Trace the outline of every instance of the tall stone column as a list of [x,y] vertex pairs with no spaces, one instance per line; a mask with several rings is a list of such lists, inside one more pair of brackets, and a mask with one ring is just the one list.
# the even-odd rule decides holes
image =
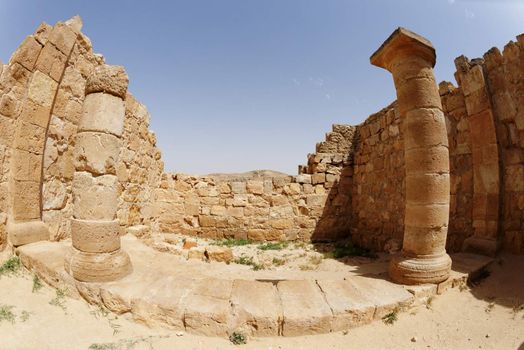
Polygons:
[[87,282],[105,282],[119,279],[130,273],[132,268],[128,254],[122,250],[119,233],[119,223],[116,217],[118,198],[118,181],[116,172],[124,124],[125,113],[124,100],[127,92],[128,78],[123,67],[103,65],[96,68],[86,83],[86,96],[83,107],[83,111],[78,130],[74,155],[75,169],[72,188],[73,196],[73,217],[71,221],[72,247],[65,263],[66,270],[77,280]]
[[397,94],[399,112],[404,120],[405,132],[404,144],[406,179],[406,187],[405,228],[402,252],[393,258],[389,270],[391,278],[396,282],[406,284],[438,283],[449,278],[451,260],[445,250],[449,216],[450,190],[449,159],[448,141],[444,117],[437,85],[433,73],[436,57],[434,48],[428,40],[403,28],[398,28],[371,57],[371,64],[386,69],[392,73]]

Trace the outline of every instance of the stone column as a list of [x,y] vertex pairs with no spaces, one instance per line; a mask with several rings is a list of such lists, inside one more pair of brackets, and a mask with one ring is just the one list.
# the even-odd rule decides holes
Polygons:
[[393,258],[389,270],[391,278],[396,282],[406,284],[438,283],[448,279],[452,262],[445,250],[449,216],[450,190],[449,161],[448,141],[444,117],[437,85],[433,73],[436,57],[434,48],[428,40],[403,28],[398,28],[371,57],[371,64],[386,69],[392,73],[397,94],[399,112],[404,119],[405,135],[404,144],[406,179],[406,187],[405,228],[402,252]]
[[86,82],[86,96],[83,106],[83,114],[79,123],[74,156],[75,170],[72,187],[73,197],[73,217],[71,221],[72,249],[66,259],[65,268],[75,279],[85,282],[104,282],[116,280],[130,273],[132,268],[129,256],[121,248],[119,232],[119,222],[116,218],[119,191],[116,170],[121,144],[125,114],[124,100],[127,92],[128,78],[122,66],[98,66]]

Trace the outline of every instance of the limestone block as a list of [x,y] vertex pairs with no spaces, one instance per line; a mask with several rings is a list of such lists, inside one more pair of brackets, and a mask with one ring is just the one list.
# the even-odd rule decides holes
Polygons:
[[39,155],[43,154],[44,148],[46,128],[41,127],[24,121],[20,121],[17,126],[15,137],[15,147],[18,149],[34,153]]
[[47,128],[51,112],[51,106],[43,106],[38,103],[33,101],[30,99],[26,99],[23,104],[22,109],[20,116],[20,120],[39,126],[43,128]]
[[282,304],[283,314],[283,324],[282,335],[287,336],[293,336],[326,333],[330,332],[332,325],[333,315],[329,306],[326,302],[324,296],[315,281],[307,280],[298,280],[296,281],[285,281],[279,282],[277,286]]
[[214,246],[210,246],[205,248],[207,255],[207,256],[210,261],[223,262],[227,263],[228,265],[233,259],[233,254],[231,248],[227,247]]
[[406,178],[406,200],[412,203],[427,204],[438,203],[442,204],[449,203],[450,187],[450,174],[428,174],[416,173],[414,174],[409,174]]
[[60,81],[66,62],[66,55],[59,51],[53,44],[49,43],[50,44],[45,45],[40,54],[36,63],[36,69],[48,75],[57,82]]
[[72,29],[71,27],[63,23],[59,22],[53,27],[49,35],[48,41],[52,43],[63,53],[67,56],[69,55],[72,49],[76,39],[77,35]]
[[128,85],[128,78],[127,74],[122,66],[101,65],[96,67],[92,74],[88,78],[86,82],[86,94],[99,92],[103,92],[114,95],[121,98],[123,100],[125,99]]
[[341,331],[372,322],[375,310],[375,306],[374,302],[367,298],[364,291],[357,289],[351,282],[344,280],[318,280],[317,282],[323,292],[330,307],[334,315],[332,331]]
[[306,198],[306,202],[308,206],[324,206],[325,202],[327,198],[327,195],[323,194],[314,194],[310,195],[307,195]]
[[118,204],[118,179],[113,175],[106,175],[95,177],[86,172],[75,172],[72,185],[74,211],[73,209],[74,218],[88,220],[106,220],[111,221],[115,219],[116,211]]
[[113,135],[99,132],[82,132],[77,134],[76,139],[76,144],[74,154],[74,163],[77,171],[88,171],[94,174],[116,174],[116,167],[118,160],[119,152],[121,143],[119,138]]
[[45,223],[40,220],[33,221],[29,221],[17,223],[8,223],[7,230],[10,242],[15,246],[18,246],[49,239],[49,231],[48,227]]
[[10,64],[14,62],[18,62],[27,69],[32,71],[36,62],[39,54],[42,47],[32,36],[28,36],[22,43],[12,56],[10,60]]
[[83,252],[98,253],[109,253],[115,251],[120,248],[119,225],[119,220],[107,221],[81,220],[72,218],[71,221],[72,243],[75,248]]
[[445,136],[447,132],[443,114],[440,109],[418,109],[407,112],[406,116],[405,129],[406,136],[404,141],[405,143],[405,148],[408,149],[441,145],[447,146],[448,139]]
[[40,182],[41,177],[42,157],[41,155],[29,152],[22,150],[16,149],[13,151],[12,162],[12,173],[15,180],[27,181]]
[[45,22],[42,22],[33,34],[33,36],[41,45],[45,45],[47,41],[49,35],[52,29],[52,26],[51,26]]
[[311,184],[312,182],[312,180],[311,175],[307,174],[302,174],[297,176],[296,175],[295,181],[300,184]]
[[246,193],[246,183],[244,182],[240,182],[236,181],[230,183],[231,189],[231,191],[235,194],[242,194]]
[[18,103],[16,98],[13,93],[6,93],[8,94],[3,94],[1,98],[0,99],[0,114],[1,114],[7,117],[14,117],[14,115],[17,109]]
[[43,187],[42,193],[43,210],[56,210],[63,209],[66,205],[68,197],[66,184],[61,181],[57,178],[54,178],[50,181],[44,182]]
[[84,282],[108,282],[120,279],[132,272],[132,266],[128,254],[120,249],[110,253],[89,253],[80,251],[72,247],[65,259],[65,268],[68,273],[73,276],[76,280]]
[[37,70],[34,73],[31,80],[28,91],[28,98],[34,102],[44,107],[51,107],[54,99],[58,85],[59,84],[50,77],[43,73]]
[[325,182],[325,173],[316,173],[311,175],[312,183],[313,185],[317,184],[321,184]]
[[35,220],[40,218],[40,183],[31,181],[22,181],[14,180],[12,189],[13,189],[12,195],[13,201],[13,218],[18,221],[27,220]]
[[95,131],[107,133],[120,137],[123,133],[125,116],[124,105],[122,99],[113,95],[104,93],[91,93],[85,97],[82,117],[79,126],[79,131]]
[[264,193],[264,182],[262,181],[248,180],[247,185],[247,189],[248,193],[255,194],[259,194],[259,195]]
[[230,316],[230,305],[229,298],[231,294],[232,286],[232,281],[206,278],[196,282],[193,291],[189,292],[185,301],[184,322],[187,329],[194,333],[199,335],[216,336],[226,336],[228,329],[228,323]]
[[277,289],[272,283],[267,283],[255,281],[239,280],[234,280],[231,299],[233,318],[233,329],[248,327],[246,330],[249,335],[256,336],[278,336],[281,322],[283,318],[281,305]]

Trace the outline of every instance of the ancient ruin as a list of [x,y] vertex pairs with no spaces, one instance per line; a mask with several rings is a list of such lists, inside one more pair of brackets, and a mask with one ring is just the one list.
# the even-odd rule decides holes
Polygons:
[[[81,32],[82,20],[76,17],[53,26],[43,23],[25,39],[6,65],[0,64],[0,250],[3,256],[18,255],[24,265],[53,287],[67,288],[69,294],[121,314],[128,313],[137,321],[210,336],[227,336],[239,331],[251,336],[292,336],[340,331],[382,318],[393,310],[405,310],[427,298],[459,285],[482,271],[499,251],[524,254],[524,34],[507,44],[502,52],[493,47],[480,59],[470,60],[462,55],[455,60],[457,87],[445,81],[437,85],[432,71],[436,61],[435,49],[427,39],[399,27],[371,57],[371,63],[391,72],[398,100],[357,125],[335,125],[294,176],[261,170],[243,174],[197,176],[166,173],[145,106],[127,91],[128,77],[123,67],[105,64],[103,56],[93,52],[90,40]],[[381,259],[357,266],[332,259],[338,270],[320,272],[313,269],[262,269],[264,262],[237,255],[236,250],[219,243],[224,239],[297,246],[345,241],[362,250],[379,254]],[[274,266],[284,263],[272,256]]]

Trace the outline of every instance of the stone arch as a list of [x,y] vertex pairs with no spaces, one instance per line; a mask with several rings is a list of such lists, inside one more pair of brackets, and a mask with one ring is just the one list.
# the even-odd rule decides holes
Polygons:
[[[33,35],[28,36],[9,61],[8,71],[19,70],[26,77],[25,86],[18,90],[24,92],[19,94],[20,105],[14,109],[12,126],[14,137],[10,145],[11,158],[10,163],[10,174],[8,184],[8,215],[7,230],[10,242],[16,246],[40,240],[45,240],[49,238],[49,232],[46,225],[42,219],[42,195],[43,161],[46,140],[51,116],[57,95],[58,87],[61,81],[82,24],[79,17],[75,17],[65,23],[59,22],[53,28],[43,22]],[[12,99],[11,103],[16,104],[16,100]],[[8,86],[4,86],[4,93]]]
[[473,201],[472,216],[473,235],[464,241],[463,250],[490,255],[495,255],[500,245],[499,234],[501,195],[500,186],[501,180],[499,148],[496,131],[494,114],[489,89],[487,84],[482,60],[469,60],[464,56],[460,56],[454,61],[457,69],[456,78],[463,92],[470,131],[470,136],[473,170]]

